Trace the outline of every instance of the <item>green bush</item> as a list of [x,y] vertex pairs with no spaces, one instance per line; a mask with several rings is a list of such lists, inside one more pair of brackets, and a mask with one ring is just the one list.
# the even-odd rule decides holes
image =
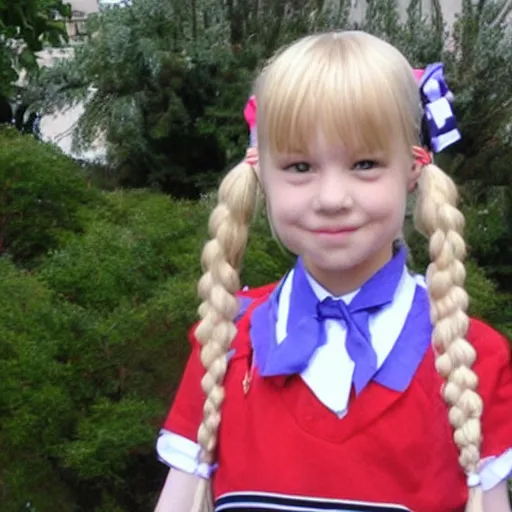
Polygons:
[[81,168],[56,148],[38,141],[30,135],[22,135],[13,128],[1,127],[0,132],[0,255],[8,253],[16,262],[27,264],[39,256],[56,247],[71,233],[78,232],[84,228],[79,214],[81,205],[89,203],[98,193],[88,187]]
[[54,504],[53,510],[71,510],[72,500],[65,485],[54,471],[52,461],[56,448],[67,434],[72,421],[73,411],[66,388],[69,377],[69,367],[58,362],[58,347],[68,335],[65,312],[54,304],[51,290],[40,280],[19,270],[5,257],[0,262],[0,334],[0,422],[0,482],[0,502],[5,512],[17,512],[28,498],[38,505],[47,501]]
[[[195,280],[190,277],[199,267],[198,256],[201,240],[196,233],[198,225],[203,231],[207,221],[198,209],[187,203],[173,203],[164,196],[139,192],[131,194],[116,193],[105,196],[97,208],[80,214],[90,225],[84,235],[70,235],[62,249],[52,251],[33,275],[20,271],[4,257],[0,270],[0,346],[0,412],[2,457],[2,510],[18,512],[21,499],[29,499],[39,512],[72,509],[68,496],[73,496],[75,510],[90,511],[103,509],[112,499],[125,510],[141,510],[148,506],[148,491],[135,492],[141,481],[146,486],[149,474],[163,470],[153,456],[155,435],[188,353],[186,331],[195,319]],[[127,493],[127,481],[133,492]]]

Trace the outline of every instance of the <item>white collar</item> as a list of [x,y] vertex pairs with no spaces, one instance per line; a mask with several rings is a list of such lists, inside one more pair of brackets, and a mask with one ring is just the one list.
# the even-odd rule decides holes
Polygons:
[[321,301],[328,297],[331,297],[336,300],[342,300],[348,305],[355,297],[359,293],[360,289],[358,289],[350,293],[340,296],[333,296],[321,285],[304,269],[307,280],[317,298]]
[[[327,320],[325,325],[327,342],[314,353],[307,368],[300,374],[303,380],[322,403],[340,417],[346,415],[351,390],[354,365],[348,354],[345,346],[346,330],[343,325],[335,320]],[[421,276],[413,276],[405,268],[392,302],[370,318],[369,329],[372,337],[371,342],[377,356],[377,363],[380,368],[393,348],[403,328],[413,302],[417,284],[424,286]],[[293,269],[287,276],[280,290],[276,327],[276,337],[279,344],[287,336],[287,326],[289,303],[292,286]],[[331,295],[307,273],[308,281],[320,301]],[[358,290],[341,298],[348,304],[357,295]]]

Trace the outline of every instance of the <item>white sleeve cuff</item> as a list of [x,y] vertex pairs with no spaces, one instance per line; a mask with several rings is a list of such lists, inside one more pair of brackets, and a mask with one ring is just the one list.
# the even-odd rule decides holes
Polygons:
[[[159,458],[161,461],[169,466],[184,472],[208,479],[216,468],[207,464],[198,462],[200,450],[200,446],[196,443],[184,437],[165,430],[161,430],[156,447]],[[488,491],[509,478],[512,474],[512,447],[500,456],[487,459],[484,465],[479,472],[480,481],[483,491]]]
[[208,464],[199,462],[200,446],[196,443],[184,437],[162,429],[159,436],[156,444],[156,448],[159,459],[164,463],[169,466],[184,472],[208,479],[216,468]]
[[510,448],[500,456],[487,459],[483,466],[479,471],[480,481],[483,491],[487,491],[490,490],[502,482],[508,479],[512,474],[512,448]]

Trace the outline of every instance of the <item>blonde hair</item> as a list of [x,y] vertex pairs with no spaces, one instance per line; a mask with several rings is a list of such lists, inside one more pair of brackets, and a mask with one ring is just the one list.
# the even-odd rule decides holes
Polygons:
[[[354,152],[368,150],[393,151],[397,139],[412,153],[412,146],[419,143],[421,111],[419,91],[410,65],[399,51],[384,41],[363,32],[346,31],[309,36],[284,49],[268,62],[256,82],[258,145],[272,152],[303,152],[311,142],[311,128],[321,127],[329,142],[342,143]],[[449,407],[449,419],[454,429],[454,439],[460,451],[459,465],[470,475],[476,474],[481,440],[480,421],[482,402],[476,391],[477,378],[471,367],[477,354],[466,338],[469,322],[467,314],[468,298],[465,288],[465,243],[462,236],[464,217],[457,208],[457,190],[452,180],[434,164],[424,166],[419,183],[415,225],[429,240],[431,259],[427,274],[437,371],[446,380],[442,394]],[[204,247],[202,259],[204,273],[199,283],[199,294],[203,302],[199,309],[201,321],[195,334],[202,345],[201,358],[207,372],[201,384],[207,396],[204,408],[204,418],[198,434],[204,462],[213,463],[221,406],[224,396],[222,382],[226,369],[226,354],[237,330],[233,321],[239,309],[235,295],[240,289],[239,271],[258,194],[258,181],[250,165],[242,163],[229,172],[220,186],[218,204],[211,215],[209,224],[211,240]],[[212,504],[208,482],[203,480],[197,494],[193,512],[211,511]],[[473,512],[481,510],[481,495],[472,488],[468,505]]]

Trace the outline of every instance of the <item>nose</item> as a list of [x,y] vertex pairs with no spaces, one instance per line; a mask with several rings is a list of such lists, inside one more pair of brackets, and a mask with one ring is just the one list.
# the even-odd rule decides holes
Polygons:
[[353,200],[351,192],[350,181],[343,170],[337,167],[325,169],[319,173],[318,181],[318,185],[315,203],[315,207],[317,211],[329,213],[351,208],[353,204]]

